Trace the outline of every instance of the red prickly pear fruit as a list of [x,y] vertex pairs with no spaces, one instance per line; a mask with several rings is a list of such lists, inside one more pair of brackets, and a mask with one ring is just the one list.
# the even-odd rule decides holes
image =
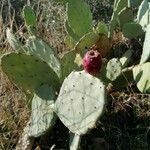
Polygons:
[[83,66],[85,71],[92,75],[98,75],[96,74],[100,73],[101,68],[102,64],[102,59],[101,54],[97,51],[93,50],[89,50],[91,51],[88,51],[85,55],[83,59]]

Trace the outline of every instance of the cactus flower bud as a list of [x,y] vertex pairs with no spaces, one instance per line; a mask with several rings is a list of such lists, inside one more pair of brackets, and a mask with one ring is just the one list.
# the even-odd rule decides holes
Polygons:
[[92,75],[96,75],[96,74],[100,73],[101,68],[102,64],[102,59],[101,54],[97,51],[91,50],[89,51],[85,54],[85,55],[83,59],[83,66],[85,71]]

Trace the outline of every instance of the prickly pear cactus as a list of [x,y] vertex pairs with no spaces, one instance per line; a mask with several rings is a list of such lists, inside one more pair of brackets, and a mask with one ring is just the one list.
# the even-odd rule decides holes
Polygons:
[[124,7],[126,8],[124,8],[119,12],[118,16],[119,26],[122,28],[124,24],[130,22],[134,20],[134,13],[132,9],[133,8]]
[[117,79],[117,77],[121,74],[122,68],[121,62],[118,60],[120,59],[115,58],[111,59],[107,64],[107,68],[106,69],[107,73],[106,71],[106,76],[109,80],[113,81]]
[[141,57],[140,64],[141,64],[149,60],[150,56],[150,24],[147,26],[146,33],[144,42],[142,56]]
[[135,66],[133,69],[133,76],[139,90],[143,93],[150,93],[150,75],[149,77],[150,69],[150,62],[145,63],[140,65]]
[[76,42],[70,35],[66,35],[65,39],[64,40],[65,48],[69,50],[74,48],[74,47],[76,43]]
[[25,46],[29,53],[30,54],[31,54],[43,60],[52,68],[53,68],[53,69],[57,74],[60,77],[61,72],[59,59],[57,58],[56,53],[57,52],[54,52],[53,48],[41,39],[34,36],[31,36],[27,41],[26,46]]
[[88,32],[90,33],[85,34],[78,42],[75,47],[75,50],[79,53],[84,54],[85,52],[85,50],[89,49],[95,42],[96,44],[96,40],[97,42],[99,38],[99,35],[93,32]]
[[29,128],[29,136],[32,137],[38,137],[42,135],[53,126],[55,122],[56,116],[55,116],[52,108],[54,104],[55,94],[55,92],[52,87],[51,87],[47,85],[44,85],[40,87],[34,96],[32,101],[31,116],[31,122]]
[[150,4],[149,4],[148,0],[143,0],[138,10],[137,17],[137,22],[142,26],[143,30],[146,30],[147,26],[149,23],[149,19],[150,15],[149,12],[150,8]]
[[79,39],[78,34],[77,36],[69,25],[68,21],[66,19],[65,25],[65,29],[69,36],[70,36],[76,41],[78,41],[80,38]]
[[52,85],[55,89],[59,89],[59,81],[58,77],[54,71],[43,61],[31,55],[22,54],[18,53],[12,53],[10,54],[4,55],[1,60],[1,65],[3,72],[7,75],[10,80],[16,84],[17,84],[17,86],[22,88],[25,90],[29,90],[33,91],[34,90],[40,86],[45,83]]
[[128,1],[126,0],[116,0],[114,4],[114,8],[112,17],[110,23],[110,27],[108,37],[112,37],[115,29],[117,25],[118,17],[118,13],[124,8],[128,6]]
[[96,122],[102,114],[103,112],[106,100],[105,85],[97,78],[91,75],[84,72],[85,71],[81,71],[79,72],[73,72],[65,79],[63,83],[59,94],[55,104],[55,111],[59,117],[66,127],[68,127],[70,131],[76,134],[81,135],[86,133],[89,129],[93,128]]
[[70,140],[69,141],[70,145],[69,143],[70,147],[70,150],[78,150],[80,146],[81,136],[77,134],[70,133]]
[[91,31],[92,31],[92,14],[90,10],[90,7],[82,0],[68,0],[67,7],[67,18],[69,25],[74,33],[80,38],[87,33]]
[[83,67],[86,72],[92,75],[96,75],[100,73],[102,65],[102,59],[101,54],[97,51],[91,50],[89,51],[85,54],[85,55],[83,59]]
[[129,22],[124,24],[122,29],[123,35],[127,38],[135,38],[142,35],[143,33],[143,31],[141,25],[137,23],[133,22]]
[[119,60],[122,66],[122,68],[124,68],[128,66],[133,60],[132,57],[133,51],[134,50],[130,49],[128,50],[127,50]]
[[76,53],[73,49],[72,51],[67,52],[62,56],[61,61],[61,66],[62,74],[61,78],[62,82],[73,70],[79,70],[79,66],[78,66],[76,62],[75,64]]
[[108,26],[103,22],[99,22],[96,27],[94,31],[95,31],[95,33],[99,34],[103,34],[108,35]]
[[6,36],[9,43],[12,48],[16,51],[21,51],[21,50],[23,47],[22,43],[19,41],[11,31],[8,27],[6,31]]
[[36,15],[32,8],[30,7],[32,6],[26,5],[25,5],[23,9],[23,16],[25,20],[26,26],[36,26],[37,20]]

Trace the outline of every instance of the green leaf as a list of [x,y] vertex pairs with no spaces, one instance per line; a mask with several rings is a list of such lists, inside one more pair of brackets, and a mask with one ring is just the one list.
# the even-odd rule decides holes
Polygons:
[[133,68],[133,73],[134,79],[136,83],[139,90],[143,93],[149,93],[150,95],[150,62],[146,63],[145,63],[137,66]]
[[80,38],[87,33],[91,31],[92,31],[92,15],[90,9],[90,7],[82,0],[69,0],[69,2],[67,4],[67,17],[69,25],[75,34]]
[[30,131],[29,133],[31,137],[38,137],[42,135],[47,131],[54,125],[56,117],[54,114],[53,109],[54,101],[55,97],[55,93],[53,89],[49,86],[48,85],[44,85],[40,87],[37,92],[38,94],[39,95],[35,94],[32,101],[31,117],[31,121],[29,131]]
[[143,50],[141,58],[140,63],[141,64],[147,61],[150,57],[150,23],[147,27],[146,32],[144,43],[143,48]]

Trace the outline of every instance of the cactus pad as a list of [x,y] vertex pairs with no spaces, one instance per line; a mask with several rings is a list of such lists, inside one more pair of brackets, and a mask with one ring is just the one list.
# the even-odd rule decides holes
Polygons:
[[99,35],[93,32],[88,32],[90,33],[85,34],[78,42],[75,47],[75,50],[79,53],[80,53],[84,54],[84,50],[87,49],[89,49],[95,42],[96,44],[96,40],[97,42],[99,38]]
[[87,33],[91,31],[92,31],[92,14],[90,10],[90,7],[82,0],[69,0],[67,7],[67,17],[69,25],[74,33],[80,38]]
[[79,69],[79,65],[78,67],[77,63],[75,63],[76,56],[76,52],[73,50],[68,52],[67,52],[63,55],[61,59],[62,75],[61,77],[62,81],[74,70],[78,70]]
[[25,5],[23,9],[23,16],[27,26],[36,26],[36,18],[37,20],[35,12],[33,10],[30,6],[26,5]]
[[76,150],[80,149],[80,146],[81,136],[76,134],[70,133],[70,141],[69,139],[70,143],[69,141],[70,145],[69,143],[70,147],[70,150]]
[[134,20],[134,14],[132,9],[127,7],[128,8],[124,8],[119,12],[118,17],[120,27],[122,28],[122,26],[126,23],[130,22]]
[[133,73],[134,79],[136,83],[139,90],[143,93],[149,93],[150,95],[150,75],[149,77],[150,69],[150,62],[148,62],[137,66],[133,68]]
[[[29,131],[29,136],[33,137],[37,137],[40,136],[46,132],[46,131],[52,127],[55,121],[56,116],[55,116],[53,111],[52,106],[54,102],[55,97],[55,93],[51,87],[47,85],[42,85],[38,90],[37,94],[39,95],[35,94],[32,101],[31,116],[31,121]],[[44,97],[44,99],[43,99],[39,97]]]
[[144,42],[142,56],[141,57],[140,64],[141,64],[149,60],[150,58],[150,24],[147,26],[146,33]]
[[150,15],[149,12],[150,7],[149,2],[148,0],[143,0],[140,5],[138,10],[137,17],[137,22],[142,26],[143,30],[146,30],[148,24],[150,23],[148,18],[149,18]]
[[70,26],[69,25],[67,20],[65,23],[65,29],[68,34],[76,41],[78,41],[80,38],[75,34]]
[[121,74],[122,68],[121,62],[118,60],[120,59],[114,58],[112,59],[107,63],[107,66],[106,71],[107,69],[106,75],[109,80],[113,81]]
[[105,87],[103,83],[97,78],[89,74],[85,73],[85,71],[82,71],[78,72],[72,72],[64,81],[62,86],[58,97],[55,104],[55,110],[60,119],[64,124],[67,128],[68,127],[71,132],[81,135],[86,133],[89,129],[93,128],[96,122],[103,112],[103,111],[105,104],[106,98],[105,91]]
[[44,60],[57,74],[59,77],[60,75],[60,64],[58,58],[57,58],[55,53],[52,47],[45,42],[41,39],[34,36],[31,36],[28,40],[27,45],[26,43],[27,50],[28,48],[29,53],[39,58]]
[[10,45],[13,49],[17,51],[18,50],[22,49],[23,44],[22,46],[22,44],[15,36],[10,30],[11,29],[7,28],[6,33],[7,39]]
[[135,38],[142,35],[143,33],[143,31],[141,25],[137,23],[133,22],[129,22],[124,24],[122,29],[123,35],[127,38]]
[[59,87],[59,81],[58,77],[54,71],[43,61],[33,56],[29,55],[13,53],[11,53],[3,56],[1,62],[2,69],[9,79],[20,87],[24,89],[25,90],[34,90],[40,86],[45,83],[52,85],[54,88],[58,89]]
[[109,30],[107,25],[103,22],[99,22],[95,30],[95,32],[99,34],[103,34],[108,35],[108,30]]

